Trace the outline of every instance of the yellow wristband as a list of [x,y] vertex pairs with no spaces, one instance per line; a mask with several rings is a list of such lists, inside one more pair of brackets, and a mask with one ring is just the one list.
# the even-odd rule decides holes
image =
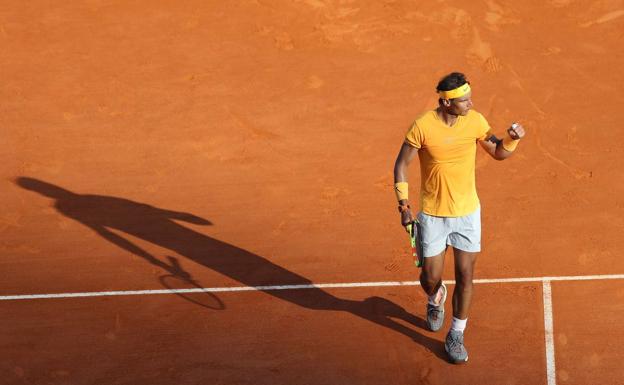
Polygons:
[[505,150],[509,152],[513,152],[516,148],[519,143],[520,139],[515,140],[508,136],[507,136],[503,139],[503,143],[502,145]]
[[395,193],[398,201],[405,200],[409,199],[408,198],[408,183],[406,182],[396,182],[394,186]]

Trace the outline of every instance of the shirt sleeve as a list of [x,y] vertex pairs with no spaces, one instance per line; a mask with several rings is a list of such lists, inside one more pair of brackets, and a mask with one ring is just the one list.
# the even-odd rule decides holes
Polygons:
[[483,115],[479,114],[479,120],[478,135],[477,139],[480,141],[487,139],[491,134],[491,128],[489,124]]
[[408,131],[405,138],[405,141],[412,146],[418,149],[422,148],[422,133],[419,127],[416,122],[414,122]]

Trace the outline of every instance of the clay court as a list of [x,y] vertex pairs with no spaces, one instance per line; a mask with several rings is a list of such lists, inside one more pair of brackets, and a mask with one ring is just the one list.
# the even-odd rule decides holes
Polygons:
[[[620,156],[622,131],[624,3],[620,1],[334,1],[87,1],[80,2],[14,1],[0,5],[0,128],[4,144],[0,157],[2,209],[0,213],[0,383],[5,384],[400,384],[624,384],[624,263],[621,256],[624,227],[624,179]],[[477,282],[466,335],[469,363],[458,367],[447,362],[443,343],[449,321],[436,333],[425,330],[425,297],[396,208],[392,168],[406,131],[417,114],[437,106],[435,86],[440,77],[455,70],[466,73],[472,84],[475,109],[485,115],[499,137],[513,120],[521,122],[528,132],[512,158],[498,163],[477,149],[477,186],[482,208],[483,248],[476,265]],[[418,196],[418,162],[410,168],[411,196]],[[453,262],[449,251],[443,278],[453,287]]]

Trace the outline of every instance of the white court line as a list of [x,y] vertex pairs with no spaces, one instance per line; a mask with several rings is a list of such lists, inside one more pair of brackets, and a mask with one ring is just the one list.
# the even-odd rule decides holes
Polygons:
[[543,295],[544,317],[545,334],[546,354],[547,378],[547,385],[556,385],[556,376],[555,361],[554,346],[553,323],[552,301],[551,282],[548,280],[543,280]]
[[[88,297],[117,296],[142,295],[171,294],[184,293],[258,291],[291,290],[332,288],[379,287],[406,286],[416,286],[421,284],[417,281],[388,281],[382,282],[335,283],[321,284],[283,285],[224,287],[186,289],[139,290],[129,291],[115,291],[44,294],[10,295],[0,296],[0,301],[18,300]],[[607,275],[566,276],[554,277],[536,277],[514,278],[484,279],[477,279],[472,282],[479,284],[506,283],[542,282],[543,288],[544,318],[546,353],[547,385],[556,385],[556,375],[554,349],[552,304],[551,281],[579,281],[624,279],[624,274]],[[454,284],[454,280],[445,280],[446,284]]]
[[[40,299],[48,299],[90,297],[117,296],[172,294],[179,294],[208,292],[212,293],[221,292],[262,291],[289,290],[337,288],[380,287],[407,286],[416,286],[421,284],[417,281],[389,281],[385,282],[365,282],[287,285],[249,286],[178,289],[141,290],[119,291],[85,292],[45,294],[30,294],[6,295],[0,296],[0,301]],[[558,281],[608,280],[611,279],[624,279],[624,274],[608,275],[567,276],[559,277],[537,277],[515,278],[483,279],[476,279],[472,281],[477,284],[500,283],[512,283]],[[445,280],[445,284],[454,284],[454,280]]]

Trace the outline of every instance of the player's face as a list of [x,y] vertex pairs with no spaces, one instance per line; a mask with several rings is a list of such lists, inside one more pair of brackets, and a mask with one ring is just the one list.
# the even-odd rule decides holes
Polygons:
[[473,105],[471,98],[472,93],[470,92],[465,95],[459,98],[454,99],[451,101],[450,110],[452,114],[456,115],[460,115],[464,116],[472,109]]

